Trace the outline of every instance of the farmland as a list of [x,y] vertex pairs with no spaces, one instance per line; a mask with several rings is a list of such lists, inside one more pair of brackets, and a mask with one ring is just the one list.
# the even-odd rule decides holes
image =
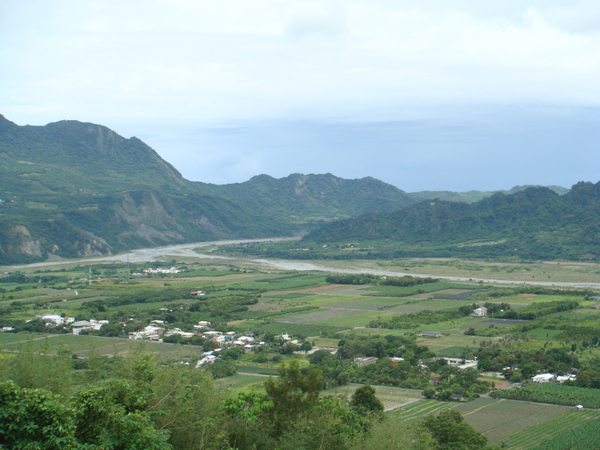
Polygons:
[[527,385],[516,389],[504,391],[497,391],[491,394],[495,397],[498,397],[565,405],[569,406],[582,405],[587,408],[600,408],[600,390],[592,388],[585,388],[574,386],[564,386],[553,383],[544,383],[535,385]]
[[[0,282],[2,326],[19,326],[19,333],[0,333],[0,348],[10,352],[28,351],[84,357],[134,354],[144,348],[163,361],[197,361],[206,349],[201,345],[185,345],[154,341],[137,342],[126,338],[125,331],[158,320],[190,332],[200,320],[212,322],[214,329],[270,339],[270,347],[240,353],[228,361],[239,373],[276,374],[278,365],[295,357],[303,367],[307,367],[312,355],[291,347],[287,355],[272,339],[283,334],[327,352],[337,348],[349,355],[335,375],[327,373],[329,387],[323,394],[351,396],[357,385],[347,381],[389,380],[390,386],[376,386],[376,394],[384,404],[389,418],[400,426],[446,409],[455,409],[492,443],[510,448],[561,448],[576,439],[594,449],[591,437],[596,431],[598,412],[586,408],[599,408],[598,389],[562,385],[528,386],[515,390],[497,391],[493,395],[530,401],[526,402],[500,398],[477,398],[476,385],[451,383],[458,373],[452,373],[448,380],[451,392],[477,399],[461,403],[424,398],[423,389],[429,386],[425,377],[434,377],[438,369],[418,374],[416,351],[427,352],[428,357],[488,358],[495,361],[517,353],[536,362],[536,371],[547,369],[543,364],[566,369],[575,361],[589,368],[600,354],[599,345],[585,334],[578,341],[570,338],[566,327],[597,327],[598,308],[581,291],[547,288],[532,292],[529,287],[497,286],[489,283],[440,281],[406,287],[379,285],[330,284],[326,280],[327,274],[319,271],[265,270],[255,261],[186,260],[153,263],[182,269],[178,274],[132,278],[129,272],[140,272],[152,263],[132,264],[130,268],[118,263],[78,266],[71,264],[40,270],[33,268],[18,271],[26,276],[24,283]],[[485,304],[508,305],[517,311],[540,303],[576,301],[579,307],[533,320],[515,320],[468,316],[458,311]],[[101,319],[123,324],[111,335],[75,335],[58,330],[25,324],[44,312],[74,317],[78,320]],[[492,266],[481,263],[439,264],[435,261],[405,261],[395,269],[425,270],[428,266],[447,275],[464,273],[466,265],[476,273],[515,275],[517,264]],[[264,378],[254,375],[239,374],[215,379],[215,387],[228,395],[260,389]],[[361,343],[378,355],[380,362],[358,369],[350,361],[356,356],[376,356],[362,353]],[[596,273],[591,265],[566,267],[567,280],[582,280]],[[525,272],[540,276],[542,270],[558,278],[557,265],[537,264],[521,266]],[[387,356],[401,356],[407,363],[385,364]],[[440,331],[442,336],[434,338],[418,336],[421,331]],[[385,328],[392,318],[401,319],[403,327]],[[188,294],[198,289],[207,292],[201,299]],[[557,404],[586,406],[581,412]],[[1,360],[10,360],[15,353],[5,353]],[[385,350],[396,339],[403,343]],[[392,386],[420,387],[413,391]],[[497,373],[489,382],[500,379]]]

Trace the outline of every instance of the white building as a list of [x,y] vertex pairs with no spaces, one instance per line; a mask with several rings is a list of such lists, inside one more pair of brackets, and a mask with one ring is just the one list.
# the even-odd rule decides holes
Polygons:
[[546,383],[551,382],[555,380],[555,375],[550,373],[543,373],[545,374],[540,374],[533,377],[532,378],[532,382],[535,383]]
[[480,317],[487,316],[488,312],[488,309],[485,307],[481,306],[473,311],[472,315],[478,317]]

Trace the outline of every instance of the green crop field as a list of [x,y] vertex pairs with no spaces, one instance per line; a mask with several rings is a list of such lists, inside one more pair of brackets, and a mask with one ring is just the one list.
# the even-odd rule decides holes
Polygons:
[[431,293],[448,289],[476,289],[472,286],[442,281],[437,282],[417,285],[416,286],[402,287],[382,285],[374,286],[369,289],[371,293],[367,295],[396,297],[402,297],[424,293]]
[[82,357],[88,356],[92,353],[109,356],[113,356],[117,354],[124,354],[140,347],[159,355],[164,358],[176,360],[184,357],[202,354],[202,348],[196,347],[147,341],[141,342],[127,339],[67,334],[59,334],[49,335],[41,333],[1,333],[0,338],[0,344],[7,351],[19,351],[25,348],[31,351],[38,351],[54,353],[59,351],[63,353],[72,354]]
[[229,328],[240,331],[249,330],[256,330],[262,332],[262,333],[271,332],[277,335],[286,333],[290,335],[299,335],[307,337],[327,335],[336,333],[342,330],[342,327],[327,325],[304,324],[292,323],[266,322],[262,323],[253,321],[246,321],[238,323],[230,324]]
[[[360,311],[321,308],[320,310],[302,314],[289,315],[282,317],[275,317],[274,319],[278,322],[282,322],[296,324],[311,324],[322,323],[326,321],[328,322],[332,319],[353,315],[361,315]],[[331,325],[340,326],[332,322]],[[329,326],[329,323],[325,324]]]
[[475,346],[470,347],[458,346],[451,347],[447,347],[435,353],[439,356],[448,357],[459,357],[465,352],[476,350],[478,348]]
[[520,388],[508,390],[499,390],[491,393],[491,396],[515,399],[571,406],[582,405],[587,408],[600,408],[600,389],[588,388],[551,383],[544,383],[542,384],[526,385]]
[[[244,372],[260,374],[267,375],[279,375],[278,369],[269,367],[263,367],[247,365],[237,365],[236,363],[235,367],[238,372]],[[261,381],[260,379],[256,381]]]
[[540,423],[520,430],[503,439],[496,441],[496,443],[502,443],[507,448],[530,449],[543,450],[582,449],[594,450],[600,448],[600,411],[586,410],[581,411],[569,409],[563,413]]
[[499,441],[520,430],[545,421],[550,418],[563,414],[569,409],[559,406],[493,399],[483,398],[474,401],[458,405],[455,409],[463,414],[465,420],[477,430],[487,436],[491,443]]
[[457,404],[449,402],[443,402],[435,400],[422,399],[414,402],[390,412],[388,417],[399,426],[406,423],[421,419],[430,414],[436,414],[444,410],[453,408]]
[[[345,328],[360,327],[365,327],[374,319],[387,316],[388,314],[375,311],[371,312],[363,313],[356,311],[348,311],[341,317],[328,318],[329,314],[327,313],[323,314],[324,320],[316,321],[315,324],[323,324]],[[332,311],[340,311],[338,310],[329,310]]]

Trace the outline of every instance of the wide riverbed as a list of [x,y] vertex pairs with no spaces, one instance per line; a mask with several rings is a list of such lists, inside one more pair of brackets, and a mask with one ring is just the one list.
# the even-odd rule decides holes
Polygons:
[[[584,288],[600,290],[600,282],[520,281],[497,278],[484,278],[452,276],[442,276],[425,273],[411,273],[389,270],[383,270],[371,267],[364,261],[349,262],[345,261],[345,268],[336,267],[337,261],[304,261],[269,259],[253,259],[244,261],[245,264],[255,265],[264,270],[315,271],[334,273],[368,273],[381,276],[396,276],[433,277],[450,281],[492,284],[519,285],[531,285],[553,287]],[[220,255],[216,252],[202,253],[202,248],[226,245],[291,240],[295,238],[268,238],[262,239],[227,240],[183,244],[135,250],[126,254],[97,257],[73,260],[50,261],[25,265],[9,266],[1,266],[0,270],[6,271],[27,268],[44,267],[68,263],[83,264],[115,261],[136,263],[160,260],[176,260],[181,258],[186,260],[201,259],[207,259],[227,261],[240,261],[240,259]]]

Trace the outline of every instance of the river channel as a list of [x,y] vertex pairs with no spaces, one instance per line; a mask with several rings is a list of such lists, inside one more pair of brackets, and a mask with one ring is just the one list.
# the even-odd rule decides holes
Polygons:
[[[375,269],[364,265],[364,261],[356,261],[355,267],[345,268],[334,267],[336,262],[328,261],[305,261],[270,259],[244,259],[245,264],[255,265],[264,270],[309,271],[319,271],[331,273],[368,273],[380,276],[395,276],[432,277],[452,281],[491,284],[518,285],[529,285],[553,287],[578,288],[600,290],[600,283],[592,282],[564,282],[522,281],[468,277],[444,276],[433,275],[425,273],[408,273],[397,271]],[[0,270],[5,271],[28,268],[44,267],[69,263],[84,264],[115,261],[137,263],[168,259],[169,260],[183,258],[187,260],[194,259],[207,259],[227,261],[240,261],[240,258],[221,256],[216,252],[202,253],[203,248],[226,245],[291,240],[296,238],[267,238],[261,239],[227,240],[182,244],[134,250],[129,253],[72,260],[50,261],[25,265],[1,266]],[[346,260],[346,265],[350,264]]]

